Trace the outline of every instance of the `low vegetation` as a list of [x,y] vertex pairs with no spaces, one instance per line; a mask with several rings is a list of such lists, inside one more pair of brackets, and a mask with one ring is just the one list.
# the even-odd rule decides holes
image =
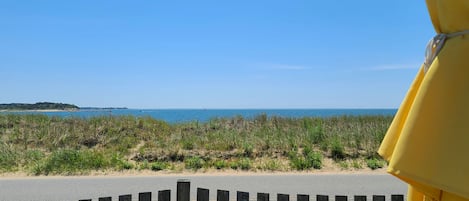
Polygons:
[[36,114],[1,114],[0,119],[0,172],[26,172],[32,175],[67,175],[88,174],[93,171],[149,170],[158,171],[181,171],[185,169],[196,171],[211,169],[233,169],[243,171],[305,171],[324,168],[326,159],[342,169],[382,168],[386,163],[375,153],[392,119],[392,116],[342,116],[326,118],[287,118],[263,115],[248,120],[240,116],[229,118],[216,118],[206,122],[193,122],[173,124],[147,117],[121,116],[107,116],[87,118],[68,118],[52,117]]
[[59,103],[43,102],[39,102],[34,104],[18,103],[4,104],[0,104],[0,110],[78,110],[79,108],[78,106],[70,104]]

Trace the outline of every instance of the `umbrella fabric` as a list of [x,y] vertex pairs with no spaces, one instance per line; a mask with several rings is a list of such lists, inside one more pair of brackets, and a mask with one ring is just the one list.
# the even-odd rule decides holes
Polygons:
[[[446,200],[469,201],[469,49],[469,34],[448,38],[426,73],[421,67],[386,134],[378,153],[389,162],[388,172],[396,176],[409,184],[408,200]],[[428,9],[434,26],[437,33],[452,33],[469,30],[469,0],[427,0]]]

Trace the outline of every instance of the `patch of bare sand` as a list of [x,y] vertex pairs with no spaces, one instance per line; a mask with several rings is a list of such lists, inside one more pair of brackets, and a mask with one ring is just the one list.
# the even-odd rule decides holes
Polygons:
[[265,171],[250,171],[228,170],[210,170],[188,171],[179,172],[163,171],[159,171],[157,172],[149,170],[145,170],[141,171],[137,170],[117,171],[95,172],[85,175],[81,175],[65,176],[61,175],[43,176],[45,175],[37,176],[33,176],[23,172],[19,173],[9,173],[0,175],[0,179],[19,179],[42,178],[65,178],[63,177],[72,178],[99,177],[139,177],[170,176],[239,176],[269,175],[306,175],[310,174],[327,175],[341,175],[358,174],[371,175],[369,174],[377,175],[386,174],[386,172],[382,169],[379,170],[357,170],[335,171],[327,171],[323,170],[313,171],[293,171],[287,172]]
[[93,171],[87,174],[82,175],[66,176],[61,175],[51,176],[37,176],[29,175],[24,172],[6,173],[0,174],[0,179],[10,179],[33,178],[50,178],[73,177],[136,177],[159,176],[233,176],[268,175],[294,175],[317,174],[329,175],[346,174],[386,174],[386,167],[374,170],[367,168],[356,169],[350,168],[345,169],[340,167],[332,159],[325,159],[323,162],[323,168],[319,170],[315,170],[295,171],[291,170],[287,171],[271,171],[254,169],[249,171],[228,169],[219,170],[214,168],[206,169],[203,168],[196,171],[184,169],[155,171],[149,170],[137,170],[111,171]]

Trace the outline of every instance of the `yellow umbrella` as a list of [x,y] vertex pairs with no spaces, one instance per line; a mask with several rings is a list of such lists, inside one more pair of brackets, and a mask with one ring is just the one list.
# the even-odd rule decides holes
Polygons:
[[396,176],[409,184],[408,200],[445,200],[469,201],[469,30],[469,0],[427,0],[428,9],[436,32],[440,34],[427,49],[431,53],[437,54],[433,61],[430,57],[422,66],[400,107],[379,149],[379,154],[389,161],[388,172]]

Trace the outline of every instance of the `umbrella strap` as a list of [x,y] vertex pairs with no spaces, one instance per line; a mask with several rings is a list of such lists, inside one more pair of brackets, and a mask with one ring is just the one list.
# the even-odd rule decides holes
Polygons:
[[427,45],[425,53],[424,72],[426,73],[430,67],[433,61],[441,50],[444,44],[448,38],[469,34],[469,30],[465,30],[465,31],[456,32],[447,34],[446,33],[442,33],[438,34],[429,41]]
[[463,35],[469,34],[469,30],[465,30],[463,31],[457,32],[446,34],[448,39],[449,38],[450,38]]

